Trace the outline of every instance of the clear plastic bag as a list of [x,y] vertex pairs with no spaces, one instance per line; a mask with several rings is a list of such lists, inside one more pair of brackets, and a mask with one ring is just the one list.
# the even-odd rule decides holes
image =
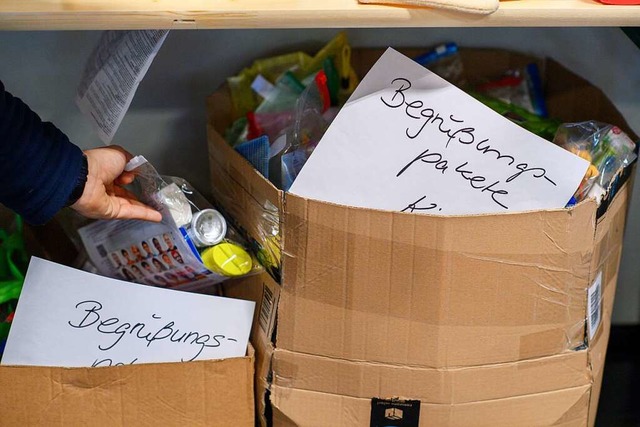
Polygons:
[[308,86],[296,103],[295,119],[288,135],[288,146],[281,155],[281,190],[287,191],[310,156],[327,129],[329,124],[322,114],[330,107],[330,93],[328,89],[326,76],[322,70],[317,74],[313,84]]
[[457,44],[453,42],[448,42],[437,46],[421,55],[414,58],[415,61],[456,86],[461,87],[465,84],[463,63],[459,53]]
[[623,169],[628,166],[637,158],[636,151],[636,144],[617,126],[595,121],[587,121],[583,122],[562,124],[558,130],[554,139],[554,143],[579,156],[589,161],[591,164],[579,188],[574,197],[576,203],[588,197],[592,197],[600,202],[603,196],[607,193],[614,178]]
[[542,83],[537,63],[530,63],[524,67],[507,70],[500,76],[494,79],[478,85],[474,88],[474,91],[494,98],[511,105],[523,108],[527,111],[541,117],[548,117],[546,102],[542,88]]
[[250,253],[246,243],[235,229],[227,224],[226,218],[209,203],[182,178],[160,176],[155,169],[144,157],[138,156],[130,161],[126,169],[136,176],[128,188],[138,199],[160,211],[163,217],[161,224],[136,220],[116,221],[95,221],[77,230],[90,260],[101,274],[145,284],[187,290],[202,290],[227,279],[262,272],[262,267]]

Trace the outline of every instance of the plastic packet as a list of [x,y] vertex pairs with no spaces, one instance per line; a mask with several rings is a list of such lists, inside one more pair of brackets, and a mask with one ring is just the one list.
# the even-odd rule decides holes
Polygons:
[[[264,90],[265,82],[261,83],[263,89],[260,94],[264,99],[255,110],[255,113],[274,113],[286,111],[292,109],[298,97],[305,88],[295,77],[291,72],[287,71],[281,77],[276,80],[276,84],[271,86],[268,90]],[[255,81],[252,87],[256,86]]]
[[456,43],[452,42],[448,42],[437,46],[413,59],[418,63],[453,84],[460,87],[465,84],[463,72],[463,63],[458,51],[458,47]]
[[297,102],[295,120],[290,133],[290,143],[281,156],[282,163],[281,170],[281,187],[284,192],[288,190],[327,129],[329,123],[324,119],[323,114],[330,107],[330,95],[327,85],[327,78],[322,70],[315,78],[315,84],[310,86],[300,97]]
[[248,126],[247,139],[254,139],[264,135],[268,136],[271,141],[275,141],[280,134],[289,126],[293,119],[295,111],[292,109],[288,111],[273,113],[257,113],[251,112],[246,114]]
[[473,90],[477,92],[500,100],[506,103],[520,107],[532,113],[542,117],[547,117],[548,115],[545,99],[542,88],[542,83],[539,70],[536,63],[531,63],[521,69],[516,69],[508,70],[501,76],[493,80],[477,85]]
[[273,184],[286,192],[326,130],[329,125],[322,115],[330,107],[330,96],[327,84],[327,78],[322,70],[314,77],[314,84],[309,85],[298,99],[296,104],[295,115],[291,124],[276,140],[272,146],[272,157],[270,161],[270,176]]
[[516,105],[510,104],[494,98],[475,92],[469,92],[469,94],[490,108],[517,124],[533,133],[550,141],[553,140],[559,127],[563,123],[559,120],[550,118],[544,118]]
[[611,184],[614,179],[624,168],[628,166],[637,158],[636,151],[636,145],[621,129],[616,126],[595,121],[563,124],[558,130],[554,139],[554,143],[587,160],[591,163],[580,186],[572,200],[576,203],[588,197],[593,198],[600,202],[610,189]]
[[262,99],[251,87],[256,77],[260,75],[273,84],[285,72],[290,71],[300,81],[322,69],[325,58],[334,58],[336,68],[340,71],[341,77],[345,80],[343,94],[353,91],[357,85],[357,77],[350,64],[349,57],[345,57],[342,53],[345,47],[349,47],[346,33],[340,32],[319,51],[313,57],[303,52],[296,52],[257,60],[253,62],[251,66],[242,70],[238,75],[230,77],[227,80],[231,93],[234,118],[242,117],[251,111],[255,111]]
[[163,218],[161,223],[134,220],[118,221],[95,221],[77,230],[89,259],[101,274],[145,284],[187,290],[199,290],[210,287],[229,278],[243,276],[261,271],[259,264],[247,250],[248,246],[236,230],[228,225],[225,217],[209,203],[182,178],[160,176],[152,165],[141,156],[136,156],[127,165],[126,170],[134,174],[135,178],[128,188],[143,202],[159,210]]
[[269,179],[269,170],[270,148],[269,140],[268,136],[264,135],[259,137],[242,143],[235,146],[235,150],[251,163],[255,169],[259,171],[265,178]]
[[230,146],[235,147],[236,145],[245,141],[248,139],[248,122],[247,117],[241,117],[234,121],[230,127],[225,130],[224,137],[227,142]]
[[254,111],[262,100],[260,96],[250,87],[257,76],[261,75],[269,81],[273,82],[286,71],[297,69],[302,67],[313,59],[305,53],[301,52],[292,53],[261,59],[254,61],[251,67],[243,69],[239,74],[228,78],[227,81],[230,90],[234,116],[236,118],[244,116],[247,112]]

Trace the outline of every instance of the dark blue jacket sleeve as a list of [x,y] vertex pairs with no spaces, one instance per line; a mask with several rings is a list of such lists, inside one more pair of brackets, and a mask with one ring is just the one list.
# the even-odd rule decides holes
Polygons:
[[69,141],[68,137],[52,124],[41,120],[24,102],[8,93],[0,81],[0,203],[22,215],[27,222],[34,224],[41,224],[47,222],[65,205],[78,181],[82,165],[82,151]]

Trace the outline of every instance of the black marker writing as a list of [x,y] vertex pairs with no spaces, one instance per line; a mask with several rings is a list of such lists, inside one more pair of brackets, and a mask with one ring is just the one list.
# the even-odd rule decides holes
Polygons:
[[443,175],[448,168],[448,161],[444,159],[440,153],[432,152],[428,149],[426,149],[406,165],[397,173],[396,177],[400,176],[411,166],[418,161],[429,164],[433,164],[436,170],[439,170]]
[[500,181],[496,181],[489,185],[485,185],[486,177],[479,175],[473,175],[474,171],[467,170],[468,162],[464,162],[454,170],[467,180],[473,189],[483,192],[487,191],[491,193],[491,197],[494,202],[505,209],[510,209],[505,204],[497,199],[497,196],[502,195],[509,195],[508,191],[501,189],[495,189],[494,187],[500,183]]
[[[424,107],[424,102],[420,100],[407,101],[404,92],[411,88],[411,82],[405,78],[397,78],[392,81],[392,85],[398,85],[391,99],[386,101],[384,97],[379,98],[385,105],[391,108],[397,108],[405,106],[405,114],[409,117],[416,120],[421,120],[425,119],[418,129],[412,132],[408,126],[405,131],[406,136],[411,139],[417,138],[422,132],[428,124],[437,125],[438,130],[448,137],[446,148],[452,140],[456,139],[463,144],[471,144],[475,139],[474,133],[475,129],[471,127],[459,127],[458,125],[464,123],[464,120],[457,118],[452,115],[447,116],[442,116],[432,108]],[[451,125],[447,122],[452,122]]]
[[[507,178],[504,182],[509,183],[526,174],[535,179],[544,179],[552,185],[556,186],[555,181],[547,176],[546,170],[541,167],[531,167],[526,163],[522,162],[518,163],[513,155],[505,153],[491,145],[488,137],[477,142],[476,128],[465,123],[463,119],[458,118],[451,114],[444,114],[426,106],[422,100],[411,100],[407,98],[413,83],[408,79],[401,76],[392,80],[391,84],[395,89],[392,96],[384,95],[379,98],[383,104],[392,109],[403,108],[406,116],[412,120],[418,120],[422,121],[417,128],[406,127],[405,134],[409,139],[416,139],[429,124],[434,127],[446,137],[445,149],[449,147],[450,143],[454,141],[466,146],[473,146],[478,153],[495,157],[496,161],[501,161],[508,166],[516,167],[517,171]],[[418,160],[428,163],[438,164],[437,153],[431,153],[427,150],[418,155],[415,159],[401,170],[396,176],[400,176],[408,167]],[[441,163],[437,169],[444,173],[447,167],[446,163]],[[503,193],[492,193],[495,202],[495,194]]]
[[[106,358],[101,360],[97,359],[92,363],[91,367],[108,366],[123,366],[126,364],[122,362],[115,362],[111,359],[110,358]],[[131,365],[135,363],[138,359],[139,358],[135,358],[129,363],[127,364]]]
[[420,203],[428,197],[426,195],[409,205],[400,211],[403,212],[409,211],[411,214],[415,211],[424,211],[437,209],[438,211],[442,211],[442,208],[438,208],[438,205],[435,203],[430,203],[419,206]]
[[[102,351],[107,351],[114,348],[126,337],[145,341],[148,348],[153,342],[166,340],[173,343],[180,343],[196,346],[197,352],[187,360],[192,362],[199,356],[205,348],[216,348],[221,346],[224,341],[237,342],[237,339],[220,334],[215,335],[194,331],[182,331],[176,327],[174,321],[160,322],[161,326],[140,322],[135,323],[123,321],[116,317],[102,319],[100,313],[104,306],[98,301],[92,300],[87,300],[77,303],[75,307],[84,313],[82,319],[76,322],[68,321],[69,326],[78,329],[83,329],[95,326],[96,331],[104,335],[112,335],[116,337],[105,345],[99,344],[98,349]],[[151,322],[162,320],[161,316],[153,314]],[[104,359],[101,364],[106,364],[109,359]]]

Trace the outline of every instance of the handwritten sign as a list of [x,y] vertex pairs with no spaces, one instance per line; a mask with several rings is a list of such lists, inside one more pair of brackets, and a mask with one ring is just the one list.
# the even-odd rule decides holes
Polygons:
[[482,104],[448,82],[392,49],[388,49],[365,77],[329,128],[291,187],[289,192],[309,198],[360,207],[419,213],[456,214],[501,213],[564,207],[579,185],[588,166],[588,162],[525,130]]
[[245,356],[254,308],[253,302],[183,292],[124,282],[99,276],[32,257],[1,364],[78,367],[85,366],[107,366],[140,363],[189,361]]

